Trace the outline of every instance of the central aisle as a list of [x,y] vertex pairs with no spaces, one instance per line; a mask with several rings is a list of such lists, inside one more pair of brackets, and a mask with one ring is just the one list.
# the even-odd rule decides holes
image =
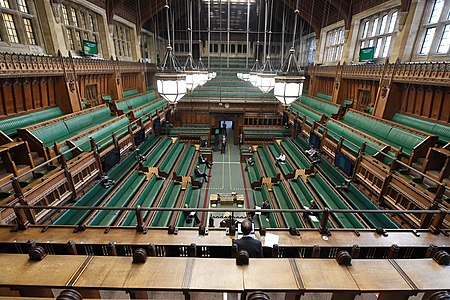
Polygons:
[[[239,146],[232,144],[232,131],[229,131],[228,134],[225,154],[223,154],[219,151],[213,152],[213,165],[211,170],[207,170],[211,176],[208,183],[203,184],[200,198],[199,207],[208,208],[210,196],[212,194],[228,194],[233,192],[244,195],[244,208],[253,207],[253,196],[247,175],[245,175],[244,166],[240,162],[240,151]],[[209,215],[205,213],[202,216],[203,224],[207,225]],[[218,226],[220,220],[215,220],[215,226]]]

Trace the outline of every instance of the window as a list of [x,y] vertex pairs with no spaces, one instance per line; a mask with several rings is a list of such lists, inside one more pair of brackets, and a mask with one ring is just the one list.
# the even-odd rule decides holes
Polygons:
[[450,53],[450,2],[443,0],[433,0],[428,2],[422,26],[422,32],[419,46],[418,47],[418,53],[420,56],[447,55]]
[[[131,33],[131,28],[130,28],[123,24],[115,22],[114,25],[114,31],[113,38],[115,46],[116,51],[116,55],[120,57],[131,57],[131,37],[130,39]],[[184,46],[184,44],[179,44],[179,46]],[[180,49],[180,51],[184,51],[184,49]]]
[[25,18],[23,19],[25,31],[27,36],[28,42],[31,45],[36,45],[36,42],[31,21],[30,19]]
[[[71,50],[82,51],[82,40],[90,40],[99,33],[95,31],[97,19],[95,13],[89,11],[83,7],[77,5],[72,2],[67,2],[62,5],[63,17],[64,21],[62,25],[65,29],[66,33],[67,48]],[[101,47],[96,40],[98,47],[99,54],[101,51]]]
[[325,56],[324,60],[328,62],[338,61],[341,59],[344,42],[344,27],[341,27],[327,32],[326,44],[325,49]]
[[27,4],[25,0],[19,0],[17,1],[19,10],[24,13],[28,14],[29,12]]
[[[392,40],[395,36],[396,23],[398,14],[397,10],[393,10],[380,13],[362,21],[360,29],[360,34],[359,49],[369,47],[375,47],[374,58],[383,58],[388,56]],[[359,55],[359,51],[356,51],[356,55]],[[355,58],[357,61],[358,57]]]
[[0,0],[0,6],[4,7],[5,8],[10,8],[9,1],[10,0]]
[[19,40],[16,28],[12,14],[4,13],[2,14],[5,27],[9,40],[12,43],[19,43]]

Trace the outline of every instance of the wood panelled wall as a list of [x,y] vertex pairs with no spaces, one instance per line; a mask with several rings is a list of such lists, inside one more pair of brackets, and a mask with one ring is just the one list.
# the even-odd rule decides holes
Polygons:
[[428,85],[402,84],[401,105],[400,111],[410,114],[440,121],[449,122],[450,120],[450,87],[432,86]]
[[321,93],[331,95],[333,94],[333,91],[335,79],[331,77],[317,77],[315,81],[316,86],[314,88],[313,86],[314,95],[310,94],[314,97],[317,93]]
[[177,120],[176,124],[174,125],[181,126],[184,124],[190,124],[194,123],[201,124],[209,124],[214,125],[214,120],[212,120],[211,114],[208,112],[191,112],[183,111],[181,112],[177,111],[174,119]]
[[137,81],[137,77],[135,73],[124,73],[126,74],[122,74],[122,81],[123,91],[131,90],[134,89],[138,89],[139,84]]
[[51,107],[57,105],[57,98],[56,77],[37,77],[35,78],[26,78],[4,79],[0,79],[0,84],[1,88],[0,95],[0,115],[13,115],[19,113],[25,113],[37,109]]
[[92,85],[96,84],[97,95],[97,99],[98,103],[101,103],[101,96],[103,95],[107,95],[108,93],[108,77],[111,75],[105,74],[94,74],[92,75],[84,75],[78,76],[78,80],[80,88],[80,97],[83,98],[88,98],[86,94],[86,86]]
[[339,94],[338,103],[342,103],[343,100],[354,100],[353,108],[357,108],[360,106],[358,102],[360,98],[361,91],[367,91],[370,95],[370,101],[374,105],[379,85],[378,81],[365,80],[361,79],[346,79],[341,81],[341,85],[340,87]]

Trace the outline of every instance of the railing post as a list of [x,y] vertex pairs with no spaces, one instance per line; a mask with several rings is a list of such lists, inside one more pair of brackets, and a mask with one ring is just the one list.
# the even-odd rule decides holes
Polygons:
[[429,226],[430,231],[434,234],[439,234],[441,231],[442,226],[446,216],[446,212],[443,210],[441,210],[440,213],[436,214],[431,223],[430,228]]
[[327,227],[328,220],[330,215],[330,212],[328,208],[324,208],[321,220],[320,222],[319,231],[321,234],[330,235],[330,233]]
[[20,204],[18,202],[13,208],[14,212],[16,216],[17,226],[19,230],[24,230],[28,228],[29,223],[27,219],[26,215],[23,209],[19,208]]
[[136,230],[138,232],[144,232],[144,223],[141,210],[141,206],[139,204],[135,209],[137,223]]

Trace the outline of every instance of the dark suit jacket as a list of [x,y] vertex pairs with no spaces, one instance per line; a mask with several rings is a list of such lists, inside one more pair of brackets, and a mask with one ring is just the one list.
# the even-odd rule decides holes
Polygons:
[[263,254],[262,245],[260,241],[253,238],[249,236],[246,236],[239,239],[233,241],[238,245],[238,250],[245,250],[249,253],[249,257],[254,258],[264,257],[263,256]]

